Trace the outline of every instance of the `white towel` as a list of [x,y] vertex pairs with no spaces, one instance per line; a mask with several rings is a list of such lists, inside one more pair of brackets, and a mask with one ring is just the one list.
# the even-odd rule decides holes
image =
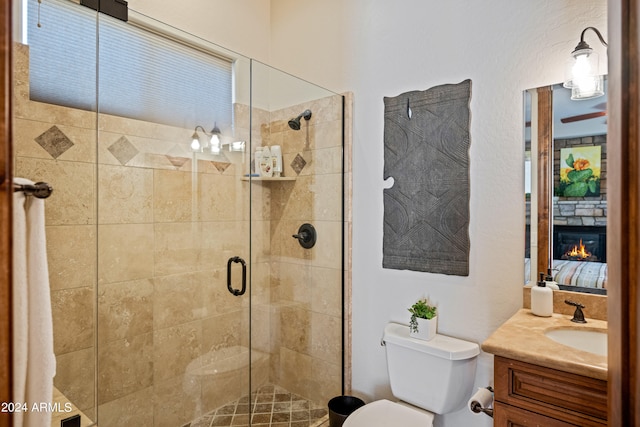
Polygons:
[[[13,358],[14,402],[27,403],[27,412],[14,414],[14,427],[35,427],[50,426],[52,414],[48,411],[33,411],[33,405],[50,404],[52,400],[53,386],[56,364],[53,348],[53,328],[46,248],[44,212],[44,200],[25,196],[24,192],[15,192],[13,214],[13,322],[14,342]],[[20,184],[33,184],[33,182],[20,178],[15,178],[14,182]]]

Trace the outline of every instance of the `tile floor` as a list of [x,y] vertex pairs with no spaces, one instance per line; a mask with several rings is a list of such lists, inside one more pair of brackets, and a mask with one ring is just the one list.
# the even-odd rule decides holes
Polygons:
[[[249,409],[249,397],[245,396],[236,401],[217,409],[181,427],[216,427],[220,426],[237,427],[246,427],[250,425],[254,427],[318,427],[328,425],[328,412],[326,406],[321,407],[280,387],[272,385],[264,385],[251,395],[251,401],[254,409],[251,415]],[[248,423],[251,416],[251,424]]]

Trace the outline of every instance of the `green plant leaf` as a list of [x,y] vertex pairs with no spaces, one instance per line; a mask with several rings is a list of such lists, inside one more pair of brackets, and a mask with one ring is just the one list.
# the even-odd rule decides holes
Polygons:
[[588,184],[588,188],[591,193],[596,193],[597,188],[597,184],[595,180],[591,180],[586,184]]
[[584,182],[593,175],[593,173],[592,169],[588,168],[580,171],[574,170],[570,171],[567,175],[568,179],[573,182],[575,183],[580,182]]
[[574,160],[573,154],[571,153],[570,153],[566,160],[566,164],[570,167],[573,168]]
[[431,319],[436,316],[437,312],[437,307],[429,305],[425,300],[419,300],[411,306],[408,310],[412,315],[412,322],[411,320],[412,327],[413,331],[413,322],[415,318]]
[[588,186],[586,182],[575,182],[565,188],[564,195],[566,197],[583,197],[587,194]]

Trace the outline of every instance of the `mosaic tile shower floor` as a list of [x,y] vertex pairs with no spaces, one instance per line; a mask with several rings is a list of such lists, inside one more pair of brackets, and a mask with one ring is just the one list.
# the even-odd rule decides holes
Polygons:
[[253,413],[249,414],[249,397],[245,396],[236,401],[223,406],[181,427],[217,427],[221,426],[236,427],[248,427],[251,415],[251,426],[260,427],[313,427],[328,426],[328,413],[326,406],[321,407],[280,387],[272,385],[264,385],[251,395],[251,402],[254,408]]

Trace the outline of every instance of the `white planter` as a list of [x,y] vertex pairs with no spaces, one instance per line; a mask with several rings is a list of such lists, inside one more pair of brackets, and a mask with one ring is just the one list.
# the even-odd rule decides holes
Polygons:
[[437,315],[431,319],[427,319],[417,318],[418,327],[418,331],[416,332],[411,331],[410,334],[411,337],[428,341],[434,338],[436,334],[437,330]]

